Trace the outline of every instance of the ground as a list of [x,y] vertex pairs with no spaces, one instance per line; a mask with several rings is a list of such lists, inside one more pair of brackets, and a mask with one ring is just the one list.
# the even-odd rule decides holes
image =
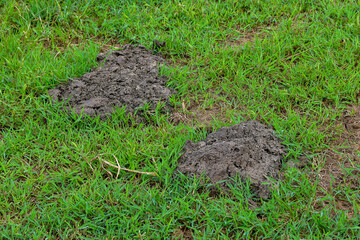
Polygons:
[[[0,237],[6,239],[232,239],[355,239],[360,237],[359,220],[359,97],[360,89],[358,63],[360,58],[359,39],[359,5],[353,1],[279,1],[205,1],[125,1],[108,0],[102,1],[31,1],[0,0]],[[97,55],[127,44],[141,45],[150,50],[154,39],[167,43],[159,52],[167,62],[159,74],[168,77],[167,86],[177,92],[168,100],[174,109],[172,113],[154,112],[148,115],[146,123],[139,123],[132,115],[120,110],[113,113],[110,120],[82,118],[66,114],[61,106],[51,103],[48,91],[83,75],[98,66]],[[222,127],[228,126],[254,119],[268,126],[272,126],[288,152],[283,163],[281,181],[271,182],[271,198],[264,200],[254,195],[249,182],[240,182],[226,193],[220,191],[215,195],[199,180],[172,177],[186,141],[199,142]],[[104,161],[128,170],[119,171]],[[151,175],[127,171],[132,170],[157,174]]]

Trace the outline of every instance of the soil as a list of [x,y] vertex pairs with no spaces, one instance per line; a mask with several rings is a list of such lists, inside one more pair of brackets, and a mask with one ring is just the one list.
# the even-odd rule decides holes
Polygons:
[[355,215],[354,206],[354,202],[359,200],[347,198],[344,193],[347,189],[351,189],[355,191],[359,188],[359,181],[360,172],[358,167],[360,163],[360,158],[358,153],[360,150],[360,106],[352,106],[342,114],[343,115],[335,125],[338,129],[335,131],[341,131],[341,134],[329,142],[329,149],[322,153],[322,156],[325,160],[320,168],[320,171],[311,175],[315,180],[318,180],[318,184],[317,199],[325,198],[329,195],[334,195],[334,201],[326,200],[316,204],[315,208],[320,210],[335,203],[337,209],[347,211],[349,219]]
[[271,23],[273,24],[256,27],[248,31],[241,31],[241,28],[236,31],[241,34],[237,35],[233,35],[227,36],[227,39],[225,43],[225,46],[235,49],[239,47],[239,46],[243,46],[250,42],[250,44],[254,43],[256,38],[264,39],[266,36],[271,35],[271,31],[272,31],[276,30],[277,24]]
[[179,228],[174,232],[173,233],[173,238],[176,239],[191,240],[195,239],[193,237],[193,231],[190,229],[186,227],[183,226]]
[[226,117],[226,108],[222,108],[219,104],[214,104],[211,109],[205,109],[199,104],[192,103],[189,107],[183,101],[182,105],[182,109],[178,109],[178,111],[174,111],[171,117],[171,120],[174,125],[178,125],[181,123],[196,128],[210,127],[214,119],[222,121],[224,123],[232,120]]
[[[210,182],[215,183],[233,178],[237,175],[244,180],[249,178],[255,191],[260,198],[267,199],[270,195],[270,189],[262,183],[266,183],[270,182],[268,178],[279,179],[279,172],[282,165],[283,158],[286,153],[285,146],[281,144],[281,140],[275,136],[273,130],[256,121],[251,121],[245,122],[228,127],[222,127],[216,132],[211,133],[205,140],[195,143],[189,140],[185,144],[183,153],[178,162],[178,166],[177,170],[185,175],[192,176],[199,176],[204,173],[204,176],[208,178]],[[227,184],[223,181],[219,186],[226,188]]]
[[150,111],[154,111],[160,101],[165,103],[164,110],[170,110],[169,97],[176,92],[166,87],[166,83],[168,79],[166,76],[159,76],[159,70],[166,61],[158,54],[153,54],[153,51],[148,50],[143,46],[124,45],[120,51],[114,51],[106,53],[100,53],[97,57],[97,61],[103,65],[71,81],[67,84],[61,85],[49,91],[49,94],[53,100],[66,103],[65,109],[70,113],[71,109],[79,116],[82,112],[91,117],[99,116],[103,120],[110,116],[116,107],[121,107],[126,106],[127,111],[134,114],[137,108],[142,107],[147,103],[150,103]]

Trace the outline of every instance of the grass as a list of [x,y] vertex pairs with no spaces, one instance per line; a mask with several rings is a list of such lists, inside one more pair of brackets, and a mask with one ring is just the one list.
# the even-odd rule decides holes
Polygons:
[[[333,140],[342,133],[336,126],[346,108],[357,104],[360,90],[358,62],[360,58],[360,7],[356,1],[305,0],[229,1],[183,0],[161,1],[92,0],[88,1],[50,0],[1,0],[0,5],[0,234],[2,239],[178,239],[191,235],[196,239],[355,239],[360,237],[359,216],[359,161],[355,161],[353,170],[344,167],[345,179],[350,176],[353,185],[344,183],[327,192],[318,185],[320,179],[308,173],[321,171],[321,153],[332,146]],[[163,52],[169,63],[162,73],[171,76],[168,85],[178,91],[171,101],[179,113],[183,104],[190,109],[192,105],[203,110],[220,109],[223,118],[213,117],[210,126],[215,130],[222,126],[253,119],[272,125],[289,149],[288,160],[295,160],[307,153],[313,164],[305,170],[284,167],[284,180],[274,184],[273,197],[266,201],[255,198],[245,182],[233,188],[230,195],[212,196],[198,181],[182,178],[175,181],[172,177],[179,154],[186,139],[197,141],[205,138],[207,133],[205,129],[173,124],[168,115],[157,114],[152,117],[152,124],[131,125],[132,118],[120,109],[113,114],[114,120],[105,122],[64,115],[60,106],[50,105],[47,91],[96,67],[96,54],[114,44],[121,45],[126,43],[141,44],[149,48],[154,38],[167,42]],[[121,166],[130,169],[158,173],[158,178],[121,171],[118,179],[108,175],[97,162],[93,162],[94,172],[87,162],[102,153],[114,154],[119,160]],[[342,209],[337,206],[339,201],[350,203],[350,208]],[[239,44],[250,32],[253,39],[244,44]],[[260,207],[253,209],[248,207],[255,200]],[[111,155],[102,157],[114,163]],[[321,198],[318,194],[320,190],[325,192]]]

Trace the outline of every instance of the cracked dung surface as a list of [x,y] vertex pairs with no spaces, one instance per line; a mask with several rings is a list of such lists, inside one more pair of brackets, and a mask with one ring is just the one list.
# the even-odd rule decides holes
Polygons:
[[[274,136],[273,130],[256,121],[251,121],[245,122],[228,127],[222,127],[216,132],[211,133],[205,140],[195,143],[189,140],[185,143],[185,147],[183,153],[178,162],[178,166],[177,170],[186,175],[193,177],[194,175],[199,176],[204,172],[206,177],[213,183],[235,177],[237,173],[243,180],[249,177],[257,195],[265,199],[269,197],[270,192],[269,187],[260,183],[268,182],[267,175],[275,179],[279,179],[279,171],[282,165],[283,156],[286,152],[285,147],[281,144],[281,140]],[[226,183],[221,183],[220,186],[226,187]]]
[[80,116],[82,109],[84,114],[93,117],[100,115],[100,119],[104,119],[111,114],[115,107],[127,106],[127,111],[131,113],[135,112],[136,108],[142,107],[148,102],[150,102],[150,111],[154,111],[160,100],[165,103],[165,110],[170,110],[169,97],[176,92],[166,87],[165,85],[168,78],[165,76],[159,76],[158,69],[163,66],[165,61],[160,55],[156,55],[142,46],[124,45],[123,50],[106,53],[100,53],[97,57],[98,62],[103,64],[103,65],[66,84],[61,85],[49,91],[49,95],[56,101],[68,101],[65,107],[68,112],[71,108]]

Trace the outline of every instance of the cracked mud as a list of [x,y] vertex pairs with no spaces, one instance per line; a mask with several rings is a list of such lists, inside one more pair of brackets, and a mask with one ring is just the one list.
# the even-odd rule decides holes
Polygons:
[[150,103],[150,111],[154,111],[160,101],[165,103],[163,110],[170,110],[171,108],[169,101],[170,96],[176,92],[166,87],[166,81],[169,79],[165,76],[159,76],[158,69],[162,67],[165,61],[159,54],[154,55],[152,51],[147,50],[142,46],[124,45],[123,50],[106,53],[100,53],[97,57],[98,62],[103,64],[103,65],[66,84],[61,85],[53,89],[48,92],[54,101],[66,102],[65,108],[68,112],[72,109],[78,115],[82,113],[92,117],[99,116],[103,120],[110,116],[116,107],[121,107],[126,106],[127,111],[134,114],[137,108],[142,107],[147,103]]
[[[281,140],[274,136],[273,130],[256,121],[248,121],[228,127],[224,127],[215,132],[211,133],[205,140],[195,143],[189,140],[186,142],[183,153],[178,162],[178,166],[177,170],[188,176],[199,176],[203,173],[210,181],[214,183],[231,178],[235,178],[237,174],[243,180],[249,177],[252,186],[259,197],[266,199],[270,196],[270,190],[267,186],[260,183],[269,182],[268,177],[279,179],[279,171],[282,165],[283,156],[286,152],[285,147],[281,144]],[[226,188],[226,183],[221,183],[220,186]]]

